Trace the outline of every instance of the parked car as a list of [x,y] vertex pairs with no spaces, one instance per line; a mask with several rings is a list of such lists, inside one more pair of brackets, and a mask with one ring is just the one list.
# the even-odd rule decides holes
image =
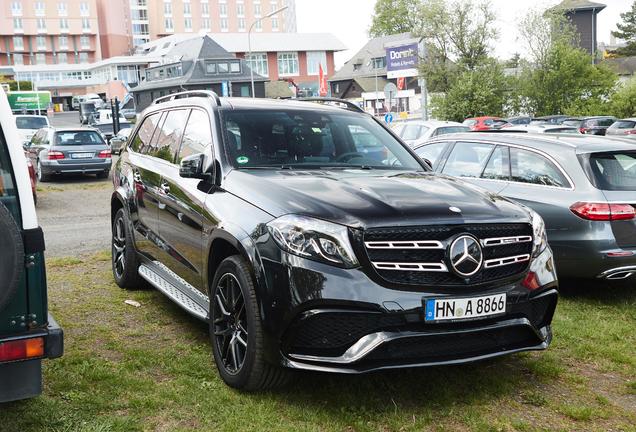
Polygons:
[[617,120],[606,130],[606,136],[622,136],[628,138],[636,138],[636,118],[629,118],[625,119]]
[[[114,126],[112,120],[102,123],[95,123],[90,125],[99,132],[107,143],[111,143],[110,142],[114,135]],[[120,127],[120,131],[131,128],[132,124],[126,121],[120,120],[119,127]]]
[[537,117],[533,118],[530,124],[547,124],[558,125],[562,124],[564,120],[568,118],[570,116],[564,115],[547,115],[549,116],[545,116]]
[[553,250],[559,277],[615,280],[627,278],[636,273],[636,214],[634,208],[636,201],[636,148],[631,144],[600,138],[566,134],[556,137],[544,136],[540,138],[522,134],[476,134],[437,139],[415,149],[418,155],[431,161],[437,172],[463,178],[489,191],[529,206],[545,219],[549,243]]
[[401,137],[403,141],[412,146],[417,143],[423,142],[436,136],[453,133],[462,132],[466,132],[470,130],[468,127],[456,122],[431,120],[425,121],[419,120],[402,122],[403,124],[394,128],[394,131]]
[[31,159],[35,160],[37,179],[41,182],[49,182],[53,175],[68,174],[95,174],[99,178],[107,178],[111,168],[111,149],[97,130],[86,128],[56,128],[50,127],[41,129],[34,135],[28,148]]
[[22,143],[4,91],[0,90],[0,379],[0,403],[35,397],[42,392],[42,360],[60,357],[63,351],[63,331],[48,311],[46,276],[44,254],[44,237],[41,229],[38,225]]
[[28,144],[36,131],[44,127],[49,127],[49,121],[46,116],[36,115],[14,115],[15,120],[15,124],[18,130],[18,134],[22,145]]
[[90,116],[97,111],[97,108],[93,102],[81,102],[79,106],[79,117],[81,125],[88,124]]
[[587,117],[583,118],[580,124],[579,129],[582,134],[595,135],[600,135],[604,136],[606,134],[606,130],[618,119],[611,116],[596,116],[594,117]]
[[533,119],[531,118],[533,117],[525,116],[520,116],[516,117],[513,117],[506,119],[506,122],[511,124],[512,125],[526,125],[530,124]]
[[[353,104],[343,108],[309,102],[219,97],[212,92],[194,91],[159,98],[145,110],[115,166],[112,202],[112,265],[115,282],[123,288],[136,288],[145,280],[210,327],[214,359],[221,378],[230,386],[247,390],[266,388],[284,380],[286,368],[328,372],[359,373],[378,369],[466,362],[518,351],[544,349],[551,341],[550,323],[557,300],[557,281],[541,218],[534,211],[482,192],[462,181],[434,175],[385,125]],[[374,138],[386,156],[382,161],[366,156],[367,140],[358,142],[353,135],[362,132]]]
[[[96,124],[100,124],[110,122],[112,122],[112,118],[113,118],[111,109],[99,109],[94,112],[90,114],[88,118],[88,122],[91,126]],[[120,122],[128,123],[127,119],[120,112],[119,118]]]
[[120,154],[123,148],[124,148],[132,130],[131,126],[120,130],[116,135],[111,138],[109,142],[111,147],[111,152],[114,154]]
[[539,134],[573,134],[580,135],[580,131],[577,127],[561,125],[555,125],[547,123],[542,124],[533,124],[518,126],[514,126],[506,129],[505,132],[523,132]]
[[72,98],[71,107],[73,109],[79,109],[82,103],[87,102],[93,103],[99,110],[104,105],[104,101],[99,95],[94,93],[90,93],[82,96],[75,96]]
[[510,124],[506,122],[506,120],[496,117],[490,117],[486,116],[482,117],[469,118],[464,120],[463,125],[467,126],[473,131],[484,131],[496,129],[500,129],[504,127],[510,126]]

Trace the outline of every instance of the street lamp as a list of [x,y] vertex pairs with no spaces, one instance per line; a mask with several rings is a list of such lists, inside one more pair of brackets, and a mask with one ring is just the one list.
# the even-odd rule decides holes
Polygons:
[[[269,18],[287,9],[289,6],[284,6],[252,22],[248,30],[248,56],[251,60],[252,51],[251,48],[251,33],[255,25],[260,22],[267,18]],[[255,98],[255,93],[254,74],[253,70],[254,62],[250,67],[250,74],[251,88],[252,98]]]

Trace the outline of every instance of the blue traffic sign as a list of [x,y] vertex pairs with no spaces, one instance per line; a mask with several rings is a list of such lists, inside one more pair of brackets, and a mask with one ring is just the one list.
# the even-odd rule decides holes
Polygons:
[[392,123],[393,119],[393,117],[392,113],[386,113],[384,117],[384,121],[389,124]]

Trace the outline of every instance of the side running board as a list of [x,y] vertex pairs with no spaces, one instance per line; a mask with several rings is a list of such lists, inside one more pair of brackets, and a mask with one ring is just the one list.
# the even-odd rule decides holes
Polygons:
[[141,264],[138,271],[139,275],[189,313],[202,320],[207,320],[208,316],[209,304],[208,298],[175,274],[162,264],[154,261],[152,264]]

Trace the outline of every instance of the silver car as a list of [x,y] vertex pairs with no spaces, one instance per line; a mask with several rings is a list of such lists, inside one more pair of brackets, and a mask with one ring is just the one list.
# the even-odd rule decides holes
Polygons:
[[452,176],[461,177],[491,192],[515,200],[537,211],[545,219],[549,243],[553,249],[559,277],[578,278],[626,279],[636,273],[636,146],[627,140],[611,138],[564,134],[558,136],[498,133],[464,134],[438,138],[414,149],[419,156],[432,162],[435,171]]
[[120,130],[117,134],[110,139],[111,150],[113,154],[120,154],[122,150],[125,146],[128,139],[133,129],[129,127]]
[[392,129],[405,142],[410,146],[415,146],[435,137],[442,135],[461,132],[469,132],[470,128],[460,123],[448,121],[444,121],[430,120],[426,121],[418,120],[412,120],[396,124]]
[[632,139],[636,138],[636,118],[628,118],[615,121],[606,131],[606,136],[619,136]]

